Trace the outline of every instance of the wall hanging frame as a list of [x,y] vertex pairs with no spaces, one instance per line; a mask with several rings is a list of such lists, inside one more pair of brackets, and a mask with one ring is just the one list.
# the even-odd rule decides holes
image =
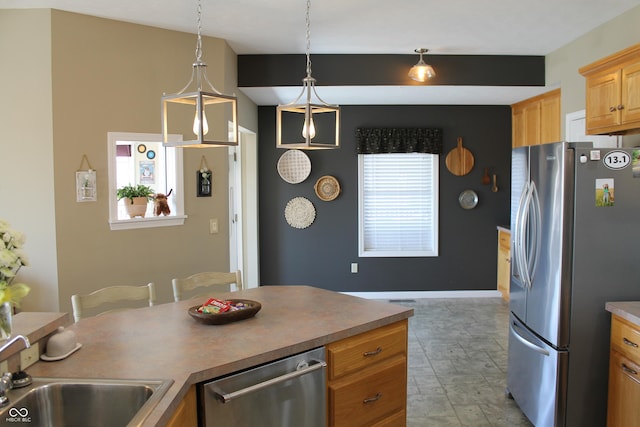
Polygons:
[[[96,178],[96,172],[92,167],[85,153],[83,155],[79,169],[75,172],[76,184],[76,198],[77,202],[93,202],[97,201],[97,191],[96,187],[97,183]],[[85,163],[86,163],[87,170],[83,170]]]
[[200,161],[200,165],[199,169],[196,173],[197,179],[197,197],[212,197],[212,172],[207,163],[205,156],[203,155]]

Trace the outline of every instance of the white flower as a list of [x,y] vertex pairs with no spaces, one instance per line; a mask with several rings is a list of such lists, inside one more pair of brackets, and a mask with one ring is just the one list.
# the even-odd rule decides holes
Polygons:
[[29,287],[22,283],[11,283],[22,266],[26,266],[28,263],[25,252],[21,249],[25,242],[26,238],[24,234],[15,230],[12,230],[6,221],[0,219],[0,303],[9,301],[18,306],[21,299],[29,293]]
[[5,249],[0,250],[0,268],[4,267],[9,268],[13,267],[19,259],[17,255],[11,250],[5,248]]

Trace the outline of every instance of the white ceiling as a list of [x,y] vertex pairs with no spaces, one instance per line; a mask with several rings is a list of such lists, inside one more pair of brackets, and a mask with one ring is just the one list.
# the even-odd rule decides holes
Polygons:
[[[545,55],[563,46],[607,21],[640,4],[640,0],[492,0],[488,1],[470,0],[313,0],[311,7],[311,53],[322,53],[345,54],[410,54],[417,48],[428,48],[432,54],[511,55]],[[306,0],[202,0],[202,34],[225,39],[237,54],[281,54],[304,53],[306,48],[305,27]],[[348,87],[322,87],[322,82],[318,80],[318,91],[324,99],[332,103],[345,104],[509,104],[547,90],[539,88],[449,87],[440,86]],[[0,8],[53,8],[117,20],[192,33],[196,33],[197,1],[173,0],[0,0]],[[259,105],[270,105],[292,101],[299,88],[251,88],[242,90]]]

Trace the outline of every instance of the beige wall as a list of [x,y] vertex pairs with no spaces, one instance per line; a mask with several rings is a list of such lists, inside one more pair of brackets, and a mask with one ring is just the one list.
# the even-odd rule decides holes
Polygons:
[[[229,261],[228,238],[227,150],[221,147],[184,151],[186,221],[184,226],[134,230],[110,231],[108,223],[107,172],[107,131],[160,133],[160,98],[163,92],[172,93],[182,88],[189,79],[195,51],[195,35],[114,21],[54,10],[3,10],[0,23],[0,38],[14,43],[2,44],[1,56],[10,55],[12,76],[0,78],[4,87],[13,88],[16,97],[28,89],[19,108],[22,123],[36,117],[37,129],[30,123],[24,127],[12,122],[8,113],[16,107],[0,101],[0,114],[10,131],[0,135],[0,153],[11,152],[16,176],[23,176],[35,198],[26,199],[24,208],[2,205],[0,216],[8,219],[28,235],[28,254],[46,247],[46,262],[36,258],[29,269],[39,280],[32,279],[25,268],[20,277],[34,287],[34,296],[49,290],[45,298],[26,298],[25,309],[70,311],[70,295],[114,284],[141,284],[156,281],[160,303],[172,300],[170,279],[205,270],[227,270]],[[203,58],[208,64],[208,76],[218,90],[236,93],[236,56],[223,40],[205,37],[203,41]],[[84,153],[97,173],[98,202],[76,203],[74,175]],[[203,154],[214,173],[213,198],[196,198],[195,174]],[[239,101],[239,110],[251,112],[241,125],[254,131],[258,127],[254,103],[244,98]],[[36,50],[14,45],[35,28],[39,31],[32,36],[38,46],[51,47]],[[1,169],[3,194],[14,198],[24,194],[22,190],[5,190],[6,171]],[[36,62],[32,68],[40,74],[33,77],[25,72],[24,58]],[[209,235],[209,218],[218,218],[220,233]],[[27,171],[36,166],[41,174],[35,179]],[[20,135],[20,151],[15,151],[15,140]],[[5,27],[4,20],[18,24]],[[36,241],[41,233],[43,242]]]
[[[579,74],[578,69],[597,60],[634,44],[640,43],[640,32],[637,27],[640,22],[640,6],[637,6],[624,14],[602,25],[546,56],[546,81],[548,85],[560,84],[562,91],[562,118],[568,113],[585,109],[585,79]],[[564,136],[564,118],[561,122]]]
[[0,218],[9,221],[13,228],[26,234],[27,240],[25,247],[31,266],[21,269],[18,279],[32,286],[31,294],[23,302],[23,309],[28,310],[56,311],[58,306],[56,237],[55,230],[56,213],[55,209],[52,122],[50,10],[34,10],[30,11],[0,10],[0,107]]

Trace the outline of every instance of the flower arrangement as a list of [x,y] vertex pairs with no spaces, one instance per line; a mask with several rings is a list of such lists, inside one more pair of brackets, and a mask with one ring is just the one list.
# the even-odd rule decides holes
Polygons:
[[201,168],[199,172],[200,172],[202,179],[202,183],[205,184],[210,184],[211,171],[206,168]]
[[9,224],[0,218],[0,304],[8,302],[15,306],[19,306],[22,299],[29,293],[30,289],[25,283],[13,283],[16,275],[22,266],[28,265],[28,261],[26,256],[22,249],[25,241],[25,236],[21,233],[10,228]]

